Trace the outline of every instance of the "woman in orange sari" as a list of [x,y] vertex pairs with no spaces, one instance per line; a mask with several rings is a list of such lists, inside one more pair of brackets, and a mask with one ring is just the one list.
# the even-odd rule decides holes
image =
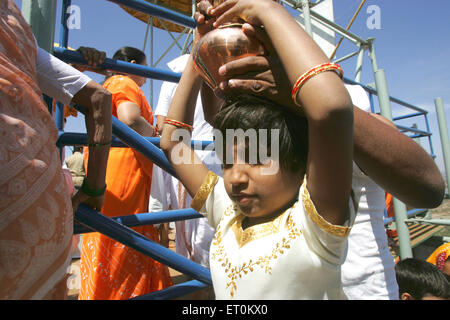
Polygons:
[[[81,287],[79,295],[80,300],[90,299],[107,300],[127,299],[171,286],[172,282],[167,267],[144,255],[99,233],[88,233],[83,235],[80,267],[81,271]],[[104,203],[101,212],[110,217],[147,212],[150,193],[153,163],[136,151],[130,148],[111,148],[109,156],[106,177],[106,190]],[[145,78],[133,75],[114,75],[106,80],[103,86],[112,93],[113,99],[112,114],[143,136],[154,136],[157,130],[152,126],[153,120],[153,114],[140,87],[146,82]],[[146,61],[144,53],[136,48],[124,47],[116,52],[114,59],[145,65]],[[152,225],[132,228],[155,242],[159,242],[159,231]],[[88,62],[91,48],[80,48],[79,50]]]
[[[0,299],[65,299],[67,290],[67,273],[71,258],[71,247],[73,231],[73,212],[79,203],[86,202],[93,207],[101,207],[103,196],[92,197],[82,190],[71,200],[61,166],[61,161],[56,145],[58,134],[57,128],[42,98],[41,90],[67,104],[73,102],[83,104],[88,110],[86,117],[89,144],[105,144],[91,152],[90,163],[96,168],[85,180],[85,185],[92,190],[104,189],[106,164],[111,138],[111,96],[102,87],[89,79],[84,79],[81,73],[53,57],[54,64],[41,70],[42,54],[50,60],[50,55],[37,47],[31,28],[25,21],[13,0],[1,0],[0,5]],[[59,74],[70,75],[66,80],[54,76]]]

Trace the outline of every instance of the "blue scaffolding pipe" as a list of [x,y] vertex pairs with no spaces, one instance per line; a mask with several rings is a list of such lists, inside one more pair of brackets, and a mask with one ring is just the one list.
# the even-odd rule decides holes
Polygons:
[[158,291],[143,295],[132,298],[129,300],[165,300],[177,298],[188,294],[201,289],[209,287],[202,282],[195,280],[190,280],[192,281],[187,281]]
[[141,153],[149,159],[174,177],[177,177],[176,173],[167,159],[165,155],[160,149],[149,142],[143,137],[138,133],[117,119],[116,117],[112,116],[112,133],[123,142],[130,147]]
[[64,105],[61,103],[57,102],[55,108],[55,113],[54,120],[58,130],[63,130],[64,128]]
[[[119,60],[114,60],[107,57],[104,62],[99,66],[99,68],[136,75],[148,78],[172,82],[179,82],[181,74],[156,68],[141,65],[127,62]],[[70,63],[78,64],[87,66],[87,62],[83,58],[80,52],[66,49],[67,48],[54,47],[54,55],[61,60]]]
[[[412,135],[408,136],[412,139],[420,138],[424,137],[428,137],[430,135],[413,134],[415,135]],[[431,152],[430,155],[432,156]]]
[[[112,219],[125,226],[130,227],[134,227],[139,226],[156,224],[182,220],[191,219],[204,218],[204,216],[200,214],[190,207],[186,209],[180,209],[176,210],[164,211],[145,213],[141,213],[133,215],[120,216],[116,217],[112,217]],[[91,229],[82,225],[76,224],[74,227],[74,234],[88,233],[93,231]]]
[[108,1],[116,3],[147,14],[166,20],[185,27],[191,28],[195,28],[196,24],[195,20],[191,17],[174,11],[145,1],[139,0],[108,0]]
[[419,107],[413,105],[404,101],[394,97],[390,97],[391,102],[393,102],[406,107],[414,110],[424,114],[428,114],[428,111]]
[[[393,102],[408,108],[412,109],[421,113],[422,114],[426,114],[429,112],[426,110],[418,107],[399,99],[391,96],[389,98],[391,102]],[[362,87],[371,94],[377,95],[378,94],[376,90],[376,89],[350,79],[344,77],[344,82],[349,84],[358,85]]]
[[374,94],[370,92],[369,93],[369,97],[371,112],[374,113],[375,113],[375,107],[374,98]]
[[76,221],[87,226],[91,229],[101,233],[109,237],[114,240],[126,245],[135,250],[172,268],[178,271],[202,282],[208,285],[212,284],[210,271],[206,268],[158,244],[135,231],[92,209],[82,203],[79,207],[74,217]]
[[71,0],[63,0],[62,5],[61,16],[60,25],[60,29],[59,46],[64,48],[68,47],[68,38],[69,30],[67,25],[67,21],[69,17],[69,12],[68,14],[67,9],[71,4]]
[[[165,155],[160,149],[148,141],[138,133],[123,123],[114,116],[112,116],[112,131],[113,135],[120,139],[123,143],[139,152],[149,159],[161,168],[170,174],[174,177],[177,177],[175,172]],[[75,108],[82,113],[85,114],[84,107],[75,104]]]
[[[432,143],[432,138],[430,134],[428,137],[428,139],[430,148],[430,152],[434,159],[435,156]],[[428,132],[432,132],[431,131],[428,119],[428,114],[424,115],[425,119],[426,129]]]
[[401,116],[393,117],[393,121],[396,121],[410,118],[418,116],[420,116],[424,115],[423,113],[419,112],[415,113],[414,113]]
[[[57,147],[68,146],[88,146],[88,141],[87,134],[84,133],[59,131],[59,136],[57,142]],[[196,150],[203,150],[209,147],[214,143],[213,141],[199,140],[191,140],[191,146]],[[157,147],[160,148],[160,137],[143,137],[143,138]],[[114,137],[112,139],[111,147],[129,147],[125,144],[120,140]]]
[[[407,212],[407,218],[415,216],[419,214],[425,213],[429,210],[427,209],[412,209]],[[395,222],[395,215],[394,217],[386,218],[384,218],[384,224],[387,225],[390,223]]]
[[432,134],[430,133],[425,131],[410,127],[408,127],[400,125],[396,125],[398,129],[410,132],[413,132],[419,134],[423,136],[428,136]]

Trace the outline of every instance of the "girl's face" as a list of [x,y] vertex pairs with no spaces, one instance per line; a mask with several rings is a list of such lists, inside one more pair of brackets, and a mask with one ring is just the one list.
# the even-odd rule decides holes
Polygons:
[[291,172],[287,172],[278,166],[279,169],[267,175],[264,170],[274,164],[255,164],[243,163],[243,161],[237,162],[237,149],[235,145],[234,152],[234,156],[235,160],[233,164],[227,164],[223,165],[223,177],[227,193],[232,200],[236,203],[243,213],[249,220],[255,223],[264,222],[276,217],[289,207],[297,196],[302,182],[303,174],[302,172],[295,173]]

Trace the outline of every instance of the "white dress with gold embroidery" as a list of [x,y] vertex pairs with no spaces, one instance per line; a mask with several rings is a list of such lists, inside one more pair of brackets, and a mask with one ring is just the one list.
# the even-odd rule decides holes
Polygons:
[[191,205],[196,210],[206,216],[216,231],[210,250],[210,267],[216,299],[347,299],[342,289],[340,268],[346,249],[346,238],[350,230],[350,227],[335,226],[328,223],[317,213],[304,183],[300,188],[299,199],[292,207],[270,222],[253,226],[243,230],[242,221],[245,217],[234,202],[228,196],[224,186],[223,179],[210,172]]

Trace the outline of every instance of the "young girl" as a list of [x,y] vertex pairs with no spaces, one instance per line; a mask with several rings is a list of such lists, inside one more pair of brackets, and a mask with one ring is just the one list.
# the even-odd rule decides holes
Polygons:
[[[350,203],[353,141],[353,117],[351,100],[338,74],[330,71],[338,66],[330,64],[325,55],[282,6],[270,0],[230,0],[221,4],[210,13],[217,18],[216,27],[237,17],[253,25],[263,26],[284,66],[293,90],[293,99],[307,119],[295,115],[295,111],[257,98],[239,99],[225,105],[216,118],[216,128],[226,133],[230,129],[254,130],[275,129],[279,138],[278,151],[270,153],[270,161],[242,161],[241,154],[251,157],[253,139],[225,141],[225,145],[231,144],[232,156],[223,155],[223,179],[210,172],[197,160],[189,145],[171,138],[177,128],[188,128],[192,122],[196,96],[202,82],[190,60],[182,76],[167,117],[161,145],[183,184],[194,198],[191,206],[205,215],[216,230],[210,253],[210,265],[216,299],[344,299],[340,277],[340,266],[350,225],[353,220],[353,209]],[[272,148],[278,139],[269,140],[265,146],[258,139],[259,155]],[[191,161],[179,161],[178,156],[188,154]],[[279,170],[267,170],[278,166]]]

